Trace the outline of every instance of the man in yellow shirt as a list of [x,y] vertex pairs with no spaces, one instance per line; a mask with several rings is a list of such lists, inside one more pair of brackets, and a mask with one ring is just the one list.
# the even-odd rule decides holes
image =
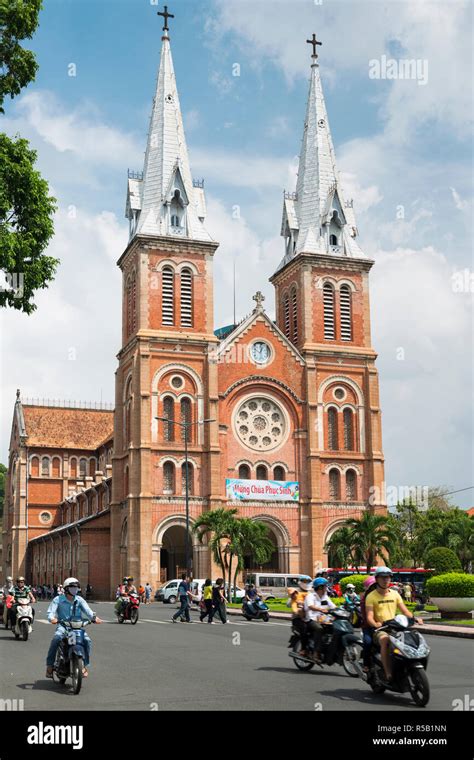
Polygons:
[[[374,642],[380,646],[382,662],[387,682],[392,680],[390,652],[390,641],[388,633],[384,631],[378,632],[378,628],[382,627],[385,622],[394,618],[398,611],[410,618],[414,617],[406,607],[399,593],[390,587],[392,572],[388,567],[379,566],[374,573],[377,588],[366,597],[365,602],[366,619],[369,626],[375,629]],[[416,622],[420,624],[424,621],[416,617]]]

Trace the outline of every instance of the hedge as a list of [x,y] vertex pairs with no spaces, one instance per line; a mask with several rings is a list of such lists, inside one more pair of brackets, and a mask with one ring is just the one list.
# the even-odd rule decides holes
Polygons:
[[427,551],[424,557],[424,564],[426,568],[433,568],[436,575],[443,573],[456,572],[462,572],[462,566],[458,557],[453,550],[446,547],[436,547]]
[[430,597],[437,597],[444,598],[448,597],[459,598],[474,597],[474,576],[466,573],[456,573],[447,573],[434,576],[426,581],[426,588]]
[[354,584],[356,593],[361,594],[364,590],[363,584],[365,580],[372,576],[360,574],[355,574],[341,579],[340,583],[343,593],[345,593],[346,587],[349,583]]

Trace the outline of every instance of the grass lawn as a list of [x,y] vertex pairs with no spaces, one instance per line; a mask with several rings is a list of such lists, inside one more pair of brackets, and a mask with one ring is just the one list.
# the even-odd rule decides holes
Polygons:
[[[441,619],[436,621],[437,622],[441,624],[448,625],[473,626],[474,626],[474,619],[464,620]],[[430,625],[433,621],[430,621]]]

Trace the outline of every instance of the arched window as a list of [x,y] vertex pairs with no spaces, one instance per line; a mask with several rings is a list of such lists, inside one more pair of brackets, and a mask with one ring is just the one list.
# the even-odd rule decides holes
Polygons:
[[163,492],[166,494],[171,494],[175,492],[175,465],[171,462],[166,462],[163,467]]
[[340,475],[339,470],[334,468],[329,471],[329,499],[336,501],[340,500]]
[[73,478],[77,478],[77,460],[75,457],[70,459],[70,477]]
[[335,292],[331,283],[326,282],[323,287],[323,298],[324,320],[324,338],[327,340],[335,340]]
[[185,209],[183,199],[182,199],[180,190],[178,188],[174,190],[174,194],[170,206],[170,219],[172,231],[178,232],[184,225]]
[[162,321],[163,325],[174,325],[174,270],[170,267],[167,266],[163,268],[162,277]]
[[351,409],[346,408],[343,412],[344,443],[345,450],[351,451],[355,450],[354,441],[354,434],[353,413]]
[[250,479],[250,467],[246,464],[241,464],[239,467],[238,475],[239,479]]
[[292,291],[291,296],[292,323],[292,342],[296,345],[298,341],[298,314],[297,291],[295,287]]
[[131,376],[128,380],[126,389],[125,398],[125,419],[124,442],[126,448],[131,442],[131,423],[132,401],[132,379]]
[[128,464],[125,468],[124,473],[124,498],[128,497],[129,491],[129,469]]
[[38,477],[39,475],[39,458],[37,457],[32,457],[30,465],[30,473],[32,477]]
[[125,322],[126,326],[126,334],[128,338],[132,331],[132,286],[131,277],[128,277],[126,285],[126,318]]
[[274,469],[273,474],[274,480],[279,481],[285,481],[286,479],[286,474],[284,468],[281,466],[276,466]]
[[256,469],[256,476],[257,480],[268,480],[268,474],[267,467],[264,465],[258,465]]
[[49,458],[45,456],[46,457],[42,457],[41,464],[41,472],[42,476],[48,476],[49,478],[50,472],[50,462]]
[[328,427],[328,450],[338,450],[339,446],[338,443],[338,415],[337,411],[334,407],[330,407],[327,413]]
[[[188,462],[188,494],[191,495],[194,493],[194,469],[192,464]],[[186,492],[186,463],[183,463],[181,468],[182,474],[182,494],[184,495]]]
[[337,236],[333,234],[331,234],[330,237],[330,245],[332,245],[337,246],[338,244]]
[[87,476],[87,461],[85,458],[81,458],[79,462],[79,474],[81,478],[83,478]]
[[59,457],[54,457],[52,461],[52,476],[55,477],[60,477],[60,466],[61,462]]
[[[180,403],[181,421],[183,423],[191,423],[191,402],[189,398],[183,398]],[[188,443],[192,441],[192,427],[187,426],[187,437]],[[181,426],[181,437],[184,442],[185,428]]]
[[283,301],[284,323],[284,331],[287,338],[290,339],[291,335],[290,334],[290,302],[289,295],[285,294]]
[[340,287],[340,319],[341,339],[347,341],[352,341],[352,306],[351,299],[352,297],[351,290],[347,284]]
[[181,326],[193,327],[193,286],[192,273],[190,269],[187,268],[182,270],[181,275]]
[[175,440],[174,421],[174,399],[168,395],[164,400],[163,407],[163,416],[169,420],[169,422],[163,422],[164,440],[170,442]]
[[346,496],[347,500],[357,500],[357,487],[356,472],[351,469],[346,471]]

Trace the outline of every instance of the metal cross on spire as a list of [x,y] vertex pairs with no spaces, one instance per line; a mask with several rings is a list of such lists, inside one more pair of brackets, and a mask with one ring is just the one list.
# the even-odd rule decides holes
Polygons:
[[322,42],[318,41],[317,40],[316,35],[317,34],[313,33],[312,39],[306,41],[307,43],[312,45],[313,47],[313,52],[312,57],[316,59],[318,58],[318,56],[316,52],[316,46],[318,45],[322,45]]
[[166,4],[164,7],[164,12],[157,11],[157,15],[160,16],[164,17],[164,21],[165,21],[163,29],[164,33],[165,32],[169,31],[168,20],[169,18],[173,18],[176,16],[172,15],[174,14],[168,13],[168,8]]

